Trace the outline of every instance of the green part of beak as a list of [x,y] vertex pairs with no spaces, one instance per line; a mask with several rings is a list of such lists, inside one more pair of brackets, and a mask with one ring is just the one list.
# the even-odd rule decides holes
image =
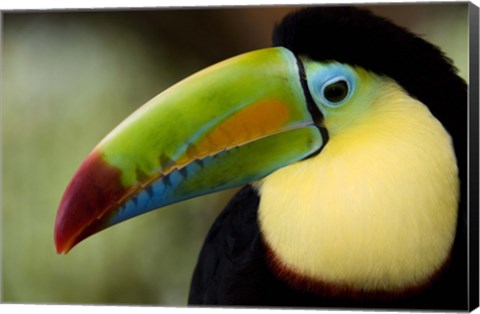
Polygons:
[[289,50],[282,48],[270,48],[241,55],[212,66],[188,78],[155,97],[119,125],[98,147],[107,162],[122,171],[122,185],[131,186],[143,181],[138,174],[143,177],[154,178],[171,171],[172,167],[181,168],[192,160],[205,158],[227,149],[244,144],[262,137],[311,124],[311,118],[306,106],[295,57]]

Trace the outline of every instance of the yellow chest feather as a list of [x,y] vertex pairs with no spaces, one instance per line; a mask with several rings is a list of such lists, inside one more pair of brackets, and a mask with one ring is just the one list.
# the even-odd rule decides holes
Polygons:
[[330,140],[319,155],[279,170],[264,179],[258,186],[261,197],[259,212],[259,222],[264,238],[284,267],[297,274],[327,283],[341,284],[366,291],[387,290],[402,290],[422,284],[443,265],[448,257],[455,234],[459,188],[456,161],[449,135],[423,104],[407,97],[398,97],[397,101],[378,109],[354,126],[330,135]]

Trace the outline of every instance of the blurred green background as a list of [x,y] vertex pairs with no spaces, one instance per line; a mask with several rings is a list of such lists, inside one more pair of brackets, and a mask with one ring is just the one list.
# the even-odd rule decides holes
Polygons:
[[[2,84],[2,244],[1,301],[11,303],[137,304],[185,305],[192,272],[203,240],[209,227],[235,190],[209,195],[154,211],[109,229],[83,242],[67,255],[56,255],[53,243],[53,227],[57,206],[65,188],[78,166],[94,146],[115,126],[138,107],[169,86],[204,67],[237,54],[269,46],[272,27],[288,12],[298,7],[282,7],[226,8],[113,11],[77,11],[10,12],[3,15]],[[451,4],[393,5],[369,6],[373,11],[407,27],[443,49],[454,62],[466,80],[468,75],[468,7],[466,3]]]

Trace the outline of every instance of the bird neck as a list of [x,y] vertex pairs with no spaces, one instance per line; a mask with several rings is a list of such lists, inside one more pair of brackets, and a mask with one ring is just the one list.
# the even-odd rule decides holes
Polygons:
[[455,156],[450,136],[425,105],[410,97],[394,84],[384,99],[377,99],[378,105],[368,116],[330,134],[330,139],[319,155],[278,170],[259,183],[258,188],[261,198],[259,208],[259,222],[261,231],[266,243],[273,253],[278,266],[300,276],[322,283],[340,285],[361,291],[402,291],[423,285],[440,269],[448,258],[455,234],[459,193],[459,183]]

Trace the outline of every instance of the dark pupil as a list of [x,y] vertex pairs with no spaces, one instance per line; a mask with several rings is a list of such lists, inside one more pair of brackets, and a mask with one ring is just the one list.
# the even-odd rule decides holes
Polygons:
[[327,86],[324,90],[324,96],[328,101],[333,102],[339,102],[343,100],[347,96],[348,92],[348,86],[346,82],[342,80],[331,84]]

